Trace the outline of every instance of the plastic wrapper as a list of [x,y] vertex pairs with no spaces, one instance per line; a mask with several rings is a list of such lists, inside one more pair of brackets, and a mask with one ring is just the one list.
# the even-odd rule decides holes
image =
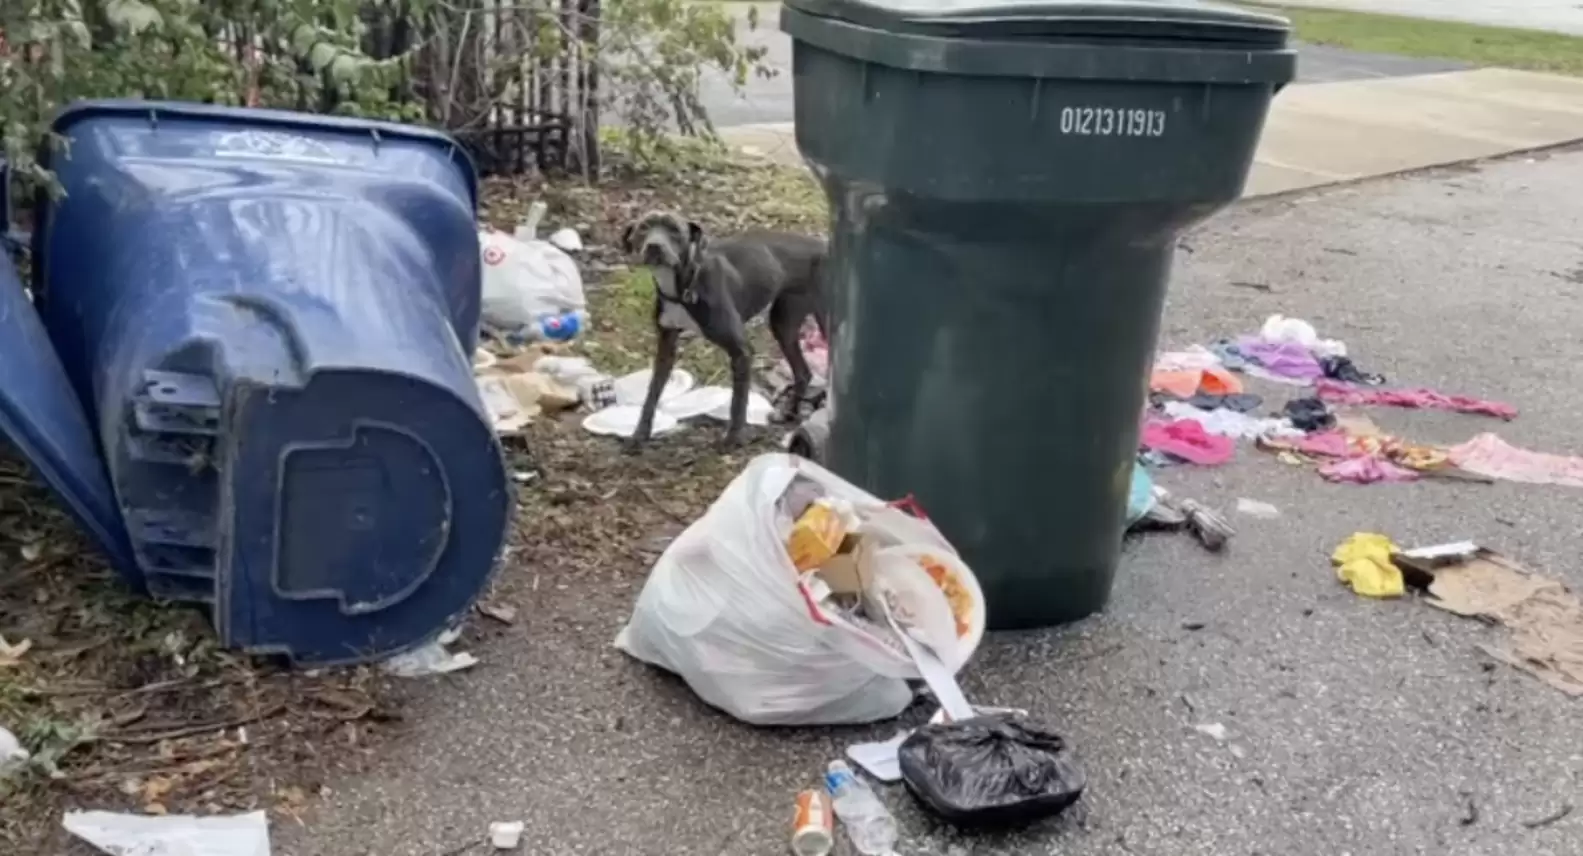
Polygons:
[[981,717],[925,726],[906,739],[898,750],[899,769],[906,787],[926,808],[943,819],[960,825],[1003,827],[1023,825],[1060,813],[1080,798],[1087,780],[1064,738],[1022,716],[1006,715]]

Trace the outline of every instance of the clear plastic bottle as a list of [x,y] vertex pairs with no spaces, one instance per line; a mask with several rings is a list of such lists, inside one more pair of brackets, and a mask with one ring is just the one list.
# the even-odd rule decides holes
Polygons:
[[826,788],[830,794],[833,810],[856,850],[864,856],[894,856],[899,836],[897,824],[884,803],[868,785],[857,777],[846,763],[840,760],[829,763],[826,776]]

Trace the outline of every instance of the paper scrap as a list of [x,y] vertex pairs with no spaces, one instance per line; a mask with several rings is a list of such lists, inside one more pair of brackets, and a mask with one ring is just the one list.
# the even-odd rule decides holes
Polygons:
[[262,810],[235,816],[197,817],[176,815],[146,816],[100,811],[66,812],[62,824],[68,832],[112,856],[270,856],[270,847],[267,816]]

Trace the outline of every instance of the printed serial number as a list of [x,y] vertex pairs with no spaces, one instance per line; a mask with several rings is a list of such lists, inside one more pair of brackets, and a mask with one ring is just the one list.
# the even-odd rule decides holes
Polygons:
[[1064,107],[1060,116],[1060,133],[1064,135],[1103,136],[1160,137],[1165,134],[1166,116],[1165,111],[1138,108],[1132,109],[1119,109],[1104,107]]

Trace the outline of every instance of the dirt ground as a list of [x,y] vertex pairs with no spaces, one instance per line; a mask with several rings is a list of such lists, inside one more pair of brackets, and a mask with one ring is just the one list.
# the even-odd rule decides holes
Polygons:
[[[34,757],[28,769],[0,785],[0,852],[62,852],[59,818],[67,808],[206,814],[268,808],[276,823],[287,822],[311,804],[328,779],[358,770],[385,742],[401,735],[404,686],[371,667],[305,673],[219,649],[205,617],[195,609],[143,601],[127,591],[21,462],[0,452],[0,725],[14,731]],[[506,455],[520,485],[517,518],[502,565],[538,573],[500,573],[484,604],[552,574],[558,585],[598,576],[636,553],[659,555],[653,532],[679,529],[703,510],[746,459],[775,441],[763,430],[739,453],[725,457],[714,450],[715,426],[658,440],[664,455],[625,457],[613,442],[586,434],[573,416],[539,422],[506,443]],[[646,365],[652,346],[649,285],[626,269],[614,246],[624,224],[651,208],[680,209],[718,235],[756,226],[823,231],[823,196],[806,173],[728,157],[706,145],[688,145],[671,154],[663,167],[638,169],[617,164],[597,186],[569,178],[486,181],[480,221],[510,231],[536,198],[548,202],[547,228],[575,227],[586,244],[581,261],[589,292],[592,329],[573,349],[612,374]],[[724,379],[724,361],[704,345],[686,345],[681,362],[703,384]],[[497,623],[484,617],[472,622],[467,638],[484,644]],[[777,357],[761,332],[758,363],[765,368]]]

